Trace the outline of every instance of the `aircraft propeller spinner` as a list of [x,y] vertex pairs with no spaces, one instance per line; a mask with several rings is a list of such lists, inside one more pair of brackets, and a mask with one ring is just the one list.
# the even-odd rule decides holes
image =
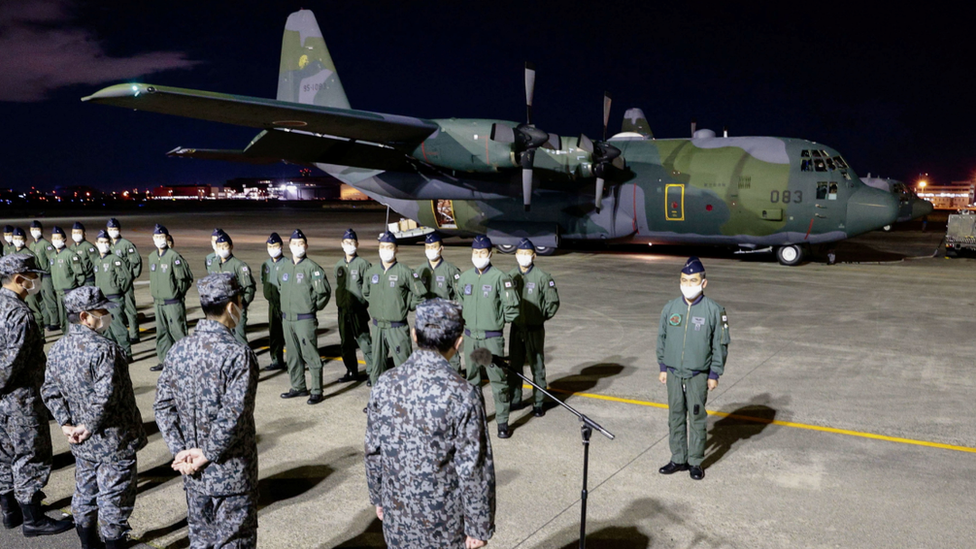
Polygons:
[[602,209],[602,197],[605,185],[605,180],[611,166],[623,170],[626,166],[620,149],[606,142],[606,137],[612,99],[609,93],[605,92],[604,99],[603,141],[595,143],[584,134],[581,134],[577,142],[577,147],[589,153],[591,157],[593,173],[596,177],[595,199],[594,203],[597,213]]

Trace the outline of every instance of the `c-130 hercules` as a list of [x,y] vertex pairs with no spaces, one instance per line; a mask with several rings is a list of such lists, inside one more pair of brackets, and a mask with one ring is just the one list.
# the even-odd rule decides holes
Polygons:
[[[773,247],[781,264],[798,265],[813,245],[827,244],[889,225],[898,217],[898,201],[892,194],[864,185],[837,150],[802,139],[767,137],[717,137],[710,130],[699,130],[689,139],[654,139],[641,110],[627,110],[621,133],[598,142],[584,136],[557,136],[536,128],[530,120],[535,69],[526,64],[527,123],[487,119],[427,119],[352,110],[314,15],[306,9],[290,14],[285,27],[276,100],[142,84],[120,84],[100,90],[82,101],[263,129],[244,150],[174,149],[170,156],[263,163],[286,162],[313,165],[419,223],[449,234],[488,234],[502,252],[512,252],[521,237],[530,237],[541,254],[551,253],[563,241],[600,241],[661,244],[680,243],[736,246],[747,249]],[[604,134],[608,122],[610,98],[604,97]]]

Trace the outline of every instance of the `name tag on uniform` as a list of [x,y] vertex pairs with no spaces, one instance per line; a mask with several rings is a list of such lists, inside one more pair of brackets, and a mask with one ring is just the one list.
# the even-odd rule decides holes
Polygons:
[[392,288],[396,286],[396,282],[398,281],[398,275],[390,275],[388,276],[389,286]]
[[353,269],[349,271],[353,280],[357,280],[358,278],[358,269]]
[[170,266],[167,264],[162,264],[160,265],[163,272],[165,273],[167,269]]
[[444,287],[445,276],[436,276],[435,278],[437,283],[437,287],[442,288]]
[[473,289],[471,284],[466,284],[464,287],[464,295],[472,295],[472,289]]
[[296,283],[302,283],[302,282],[304,278],[304,273],[298,272],[300,273],[296,273]]
[[536,286],[536,283],[532,282],[528,282],[527,284],[526,282],[526,288],[529,294],[533,293]]
[[492,285],[489,285],[485,284],[487,285],[483,285],[482,290],[484,298],[485,297],[489,297],[489,295],[492,290]]
[[701,331],[702,326],[705,324],[705,318],[699,317],[691,317],[691,321],[695,326],[695,331]]

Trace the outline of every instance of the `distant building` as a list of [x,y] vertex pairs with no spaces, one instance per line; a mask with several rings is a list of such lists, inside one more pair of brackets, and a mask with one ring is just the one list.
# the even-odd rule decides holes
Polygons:
[[917,195],[921,198],[932,202],[934,209],[939,210],[960,210],[972,208],[976,199],[976,182],[966,181],[954,182],[948,186],[928,186],[918,189]]
[[267,200],[370,200],[366,195],[334,178],[327,176],[319,177],[271,178],[238,178],[227,181],[226,188],[227,198],[237,198]]
[[197,185],[189,184],[184,185],[158,186],[152,192],[152,197],[156,199],[171,199],[178,200],[195,199],[200,200],[226,198],[223,186],[205,185]]

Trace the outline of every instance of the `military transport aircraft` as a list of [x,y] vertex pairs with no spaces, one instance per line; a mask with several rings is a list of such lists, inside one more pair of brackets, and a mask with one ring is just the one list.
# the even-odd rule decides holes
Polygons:
[[[708,244],[739,247],[745,250],[774,249],[781,264],[798,265],[812,246],[830,243],[892,224],[898,215],[898,201],[892,194],[864,185],[839,152],[827,146],[802,139],[767,137],[719,137],[709,130],[698,130],[686,139],[655,139],[641,110],[627,110],[621,133],[606,139],[549,134],[531,123],[535,70],[527,63],[525,73],[527,112],[525,123],[488,119],[425,119],[351,109],[313,12],[303,9],[288,16],[284,32],[276,100],[135,83],[111,86],[86,97],[85,101],[263,129],[244,150],[174,149],[170,156],[260,163],[285,162],[313,165],[423,225],[458,235],[488,234],[502,252],[512,253],[519,238],[530,237],[542,255],[550,253],[564,241],[587,241]],[[609,118],[610,97],[604,97],[604,135]]]

